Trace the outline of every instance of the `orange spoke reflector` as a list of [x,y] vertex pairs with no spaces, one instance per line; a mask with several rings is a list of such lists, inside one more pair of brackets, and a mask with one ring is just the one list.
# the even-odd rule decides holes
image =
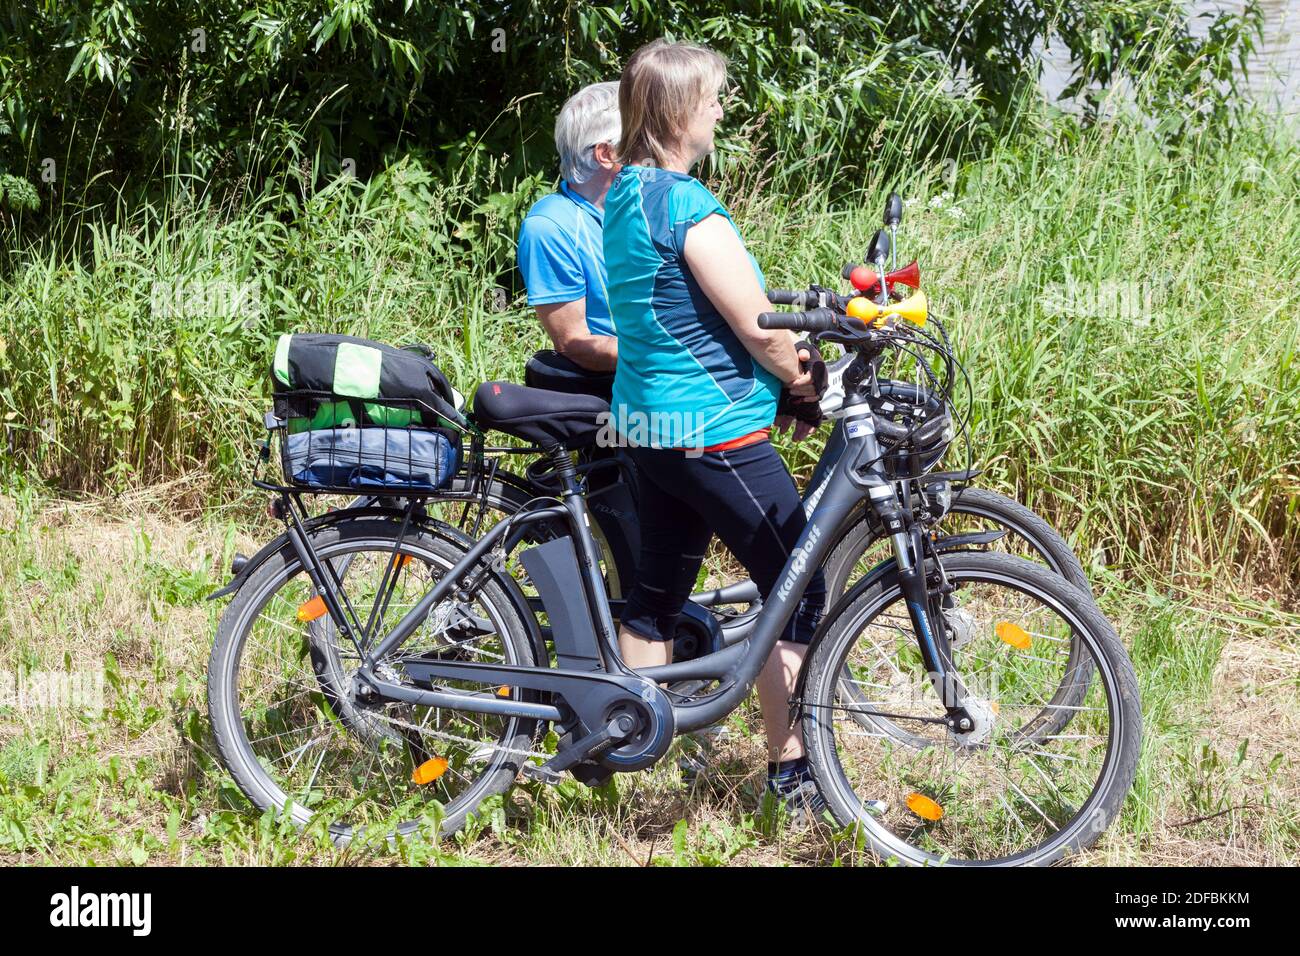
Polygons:
[[1009,621],[998,621],[995,626],[995,633],[1002,641],[1020,650],[1029,650],[1031,646],[1031,639],[1028,633],[1018,625]]
[[419,765],[413,772],[412,781],[418,785],[423,785],[434,782],[442,776],[448,768],[449,764],[446,758],[437,756]]
[[940,805],[930,798],[918,793],[914,792],[909,794],[905,801],[909,810],[922,819],[933,822],[942,818],[944,811]]
[[505,685],[501,685],[496,692],[498,697],[506,698],[510,696],[511,691],[509,687]]
[[296,613],[298,621],[306,623],[316,620],[326,613],[326,607],[322,597],[318,595],[307,602],[299,606]]
[[412,559],[413,555],[401,555],[398,559],[397,566],[399,569],[405,567]]
[[990,701],[990,708],[995,716],[1000,714],[1000,703],[997,701]]

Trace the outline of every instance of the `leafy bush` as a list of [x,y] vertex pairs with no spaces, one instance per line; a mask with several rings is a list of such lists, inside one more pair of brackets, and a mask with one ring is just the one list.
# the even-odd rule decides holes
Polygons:
[[[81,1],[10,6],[0,18],[0,97],[9,131],[0,127],[0,171],[22,176],[46,190],[46,223],[66,204],[85,206],[146,193],[156,200],[176,185],[169,172],[206,186],[253,196],[293,168],[329,177],[346,168],[366,180],[413,149],[438,179],[483,171],[489,156],[504,163],[503,183],[555,167],[550,135],[558,104],[583,83],[614,77],[632,50],[660,35],[706,42],[728,56],[735,84],[734,129],[768,114],[771,153],[781,158],[781,174],[806,182],[858,178],[871,144],[911,122],[921,154],[991,142],[1035,73],[1034,46],[1053,34],[1079,62],[1078,88],[1106,88],[1119,77],[1143,77],[1175,124],[1171,136],[1220,117],[1232,100],[1233,66],[1242,61],[1258,11],[1220,16],[1207,39],[1192,39],[1180,4],[1166,0],[1068,0],[970,4],[960,0],[842,2],[838,0],[620,0],[598,5],[512,0],[408,0],[397,2],[274,0],[194,4],[175,0]],[[742,144],[731,140],[719,153],[724,160]]]

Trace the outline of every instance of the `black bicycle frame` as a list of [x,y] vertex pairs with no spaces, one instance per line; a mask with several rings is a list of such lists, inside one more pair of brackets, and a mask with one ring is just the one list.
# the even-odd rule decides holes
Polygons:
[[[945,628],[934,626],[940,617],[926,578],[923,537],[899,499],[892,480],[885,475],[870,407],[859,397],[845,409],[843,452],[809,495],[812,513],[770,596],[756,616],[749,636],[743,642],[693,660],[632,671],[622,661],[585,502],[573,464],[561,449],[551,451],[562,488],[560,504],[519,512],[496,525],[457,562],[378,643],[357,647],[362,657],[356,680],[383,698],[464,711],[553,720],[567,717],[564,709],[544,703],[414,687],[382,679],[373,666],[405,642],[435,607],[448,598],[469,599],[466,581],[491,570],[483,560],[521,527],[536,522],[564,522],[577,548],[583,602],[591,623],[589,656],[603,671],[421,659],[419,667],[424,676],[492,683],[556,694],[576,713],[592,712],[584,696],[606,697],[613,692],[658,693],[657,682],[693,679],[718,681],[718,690],[671,705],[676,734],[718,723],[745,699],[802,598],[804,591],[837,539],[836,533],[864,497],[891,538],[903,591],[923,658],[954,726],[967,716],[961,704],[965,692],[954,676]],[[289,538],[342,630],[347,621],[333,593],[342,583],[328,578],[306,535],[291,533]]]

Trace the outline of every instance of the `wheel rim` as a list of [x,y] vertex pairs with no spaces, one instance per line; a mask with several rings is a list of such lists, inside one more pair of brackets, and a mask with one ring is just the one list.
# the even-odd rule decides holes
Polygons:
[[[859,716],[834,708],[862,706],[860,700],[844,698],[844,668],[856,674],[854,653],[880,617],[902,602],[894,590],[859,610],[831,650],[836,689],[830,708],[820,697],[814,723],[831,758],[834,796],[844,811],[863,826],[883,853],[914,862],[1023,862],[1055,856],[1064,847],[1088,846],[1108,821],[1096,816],[1113,784],[1123,732],[1117,676],[1103,654],[1090,654],[1102,662],[1081,703],[1069,705],[1075,723],[1068,734],[1036,730],[1048,720],[1050,698],[1033,690],[1032,673],[1039,671],[1039,683],[1050,683],[1044,664],[1018,659],[992,680],[987,672],[971,685],[978,689],[999,687],[998,696],[978,695],[977,700],[999,702],[989,741],[982,747],[961,746],[939,725],[913,725],[905,735],[879,727],[884,718],[868,718],[876,726],[864,726]],[[1077,615],[1045,594],[1030,594],[1022,583],[1003,573],[967,571],[954,580],[992,594],[1019,594],[1046,612],[1033,621],[1024,608],[986,598],[972,602],[990,633],[977,642],[1000,645],[1024,658],[1084,627]],[[871,702],[876,710],[938,717],[943,712],[923,673],[907,690],[913,697],[883,693]],[[1010,621],[1030,636],[1029,651],[1018,651],[995,633],[999,621]],[[953,652],[960,673],[968,653]],[[1020,634],[1008,628],[1005,635],[1019,642]],[[893,621],[879,627],[895,635]]]

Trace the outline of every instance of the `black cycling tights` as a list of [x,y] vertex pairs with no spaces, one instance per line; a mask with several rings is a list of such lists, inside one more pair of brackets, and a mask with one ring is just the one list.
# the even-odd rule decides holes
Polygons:
[[[733,450],[708,452],[692,457],[677,449],[632,448],[630,453],[638,472],[638,518],[642,546],[634,585],[621,623],[636,634],[655,640],[672,640],[679,611],[692,591],[708,545],[714,533],[745,568],[766,600],[806,524],[799,493],[780,456],[768,440]],[[825,580],[819,569],[780,639],[805,644],[811,640],[825,604]]]

